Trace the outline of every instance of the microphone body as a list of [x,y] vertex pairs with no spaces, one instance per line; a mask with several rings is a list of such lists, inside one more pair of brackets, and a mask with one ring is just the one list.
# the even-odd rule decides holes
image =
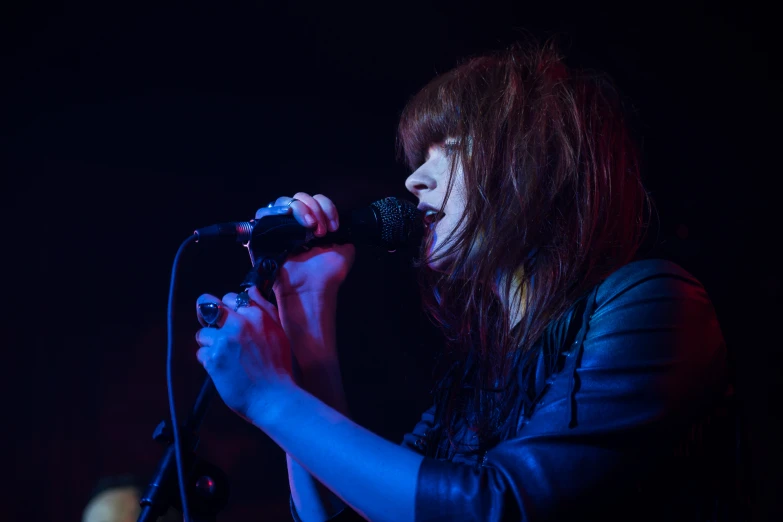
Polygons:
[[412,246],[420,242],[423,232],[423,223],[420,211],[410,202],[390,197],[375,202],[367,207],[340,214],[340,228],[335,232],[329,232],[320,238],[314,237],[313,230],[300,225],[292,215],[270,215],[253,221],[221,223],[198,229],[194,231],[198,241],[222,238],[233,239],[243,244],[254,243],[254,247],[269,251],[291,250],[304,246],[310,247],[324,244],[347,243],[376,245],[391,250],[406,246]]
[[197,241],[223,238],[234,239],[238,242],[245,243],[250,239],[255,221],[248,221],[244,222],[229,222],[216,224],[209,226],[196,229],[193,234],[197,237]]

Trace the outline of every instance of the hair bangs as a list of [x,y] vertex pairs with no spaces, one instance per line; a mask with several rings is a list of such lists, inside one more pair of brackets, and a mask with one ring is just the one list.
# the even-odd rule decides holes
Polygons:
[[434,144],[443,142],[447,137],[458,137],[459,121],[459,104],[457,98],[460,89],[456,87],[457,79],[451,72],[437,78],[424,87],[420,92],[411,99],[403,111],[398,128],[398,154],[411,170],[415,170],[426,161],[428,150]]

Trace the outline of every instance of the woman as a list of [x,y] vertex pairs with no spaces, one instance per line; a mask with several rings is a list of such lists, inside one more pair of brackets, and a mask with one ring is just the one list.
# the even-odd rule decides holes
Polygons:
[[[661,260],[635,261],[649,206],[617,95],[603,77],[568,69],[550,46],[529,51],[517,46],[504,53],[473,59],[432,81],[407,105],[399,125],[400,150],[413,171],[405,185],[418,199],[428,230],[422,249],[425,306],[441,327],[448,342],[434,405],[399,447],[347,419],[335,344],[335,308],[338,289],[352,265],[352,245],[316,248],[287,260],[275,285],[277,309],[253,289],[249,304],[227,294],[219,327],[198,331],[198,356],[228,406],[269,435],[288,455],[293,517],[306,521],[361,516],[371,520],[545,520],[596,515],[604,519],[699,519],[712,488],[685,479],[702,468],[683,457],[708,443],[691,435],[705,424],[726,390],[726,349],[711,303],[700,283],[678,266]],[[299,193],[258,211],[257,216],[289,212],[320,236],[339,227],[337,209],[326,196]],[[302,373],[292,378],[292,355]],[[205,294],[198,303],[219,301]]]

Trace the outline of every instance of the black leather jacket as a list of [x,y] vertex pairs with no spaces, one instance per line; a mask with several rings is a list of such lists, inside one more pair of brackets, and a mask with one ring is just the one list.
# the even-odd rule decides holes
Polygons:
[[[723,520],[730,516],[726,502],[731,497],[731,425],[724,411],[729,393],[726,346],[711,303],[702,285],[678,265],[661,259],[632,262],[614,273],[556,323],[549,326],[538,345],[536,371],[525,376],[524,389],[533,390],[533,408],[519,407],[506,439],[484,453],[467,455],[450,450],[434,424],[434,407],[427,411],[401,444],[426,456],[419,470],[416,509],[416,521],[576,520]],[[333,520],[359,519],[348,507]],[[557,353],[558,365],[544,365],[545,354]]]

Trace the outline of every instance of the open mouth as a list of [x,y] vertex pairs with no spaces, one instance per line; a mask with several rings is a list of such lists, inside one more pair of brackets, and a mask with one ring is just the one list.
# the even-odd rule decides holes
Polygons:
[[428,210],[424,213],[423,218],[426,227],[430,227],[443,218],[445,214],[436,210]]

